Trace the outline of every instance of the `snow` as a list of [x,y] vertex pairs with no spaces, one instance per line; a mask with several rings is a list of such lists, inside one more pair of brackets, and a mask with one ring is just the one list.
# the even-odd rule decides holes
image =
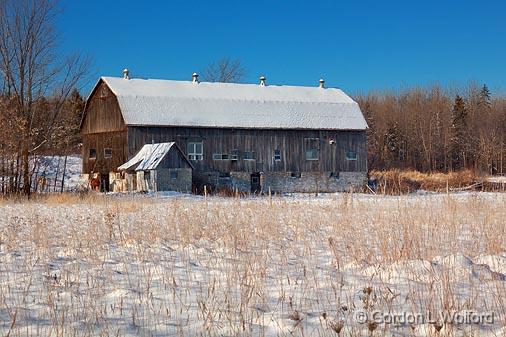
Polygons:
[[[82,160],[79,155],[55,156],[40,155],[30,157],[29,166],[33,175],[31,179],[32,185],[32,189],[35,189],[39,192],[46,192],[61,191],[62,181],[64,182],[63,191],[73,191],[79,188],[83,181],[81,173],[82,167]],[[13,177],[7,175],[0,178],[7,186]],[[8,159],[5,164],[7,165]]]
[[345,130],[363,130],[367,128],[367,124],[357,103],[339,89],[329,88],[266,85],[219,83],[193,83],[189,81],[180,81],[149,79],[127,79],[112,77],[101,77],[117,97],[126,125],[225,127],[242,128],[326,129]]
[[[443,243],[457,242],[455,246],[440,244],[436,257],[421,251],[422,258],[401,258],[390,262],[381,259],[381,249],[372,242],[380,227],[373,227],[379,218],[360,217],[352,211],[346,216],[346,208],[375,209],[384,217],[410,210],[419,216],[420,208],[428,211],[427,224],[437,220],[441,205],[447,204],[456,211],[448,216],[465,228],[470,224],[462,221],[478,221],[478,227],[496,225],[499,233],[504,233],[504,223],[487,222],[495,215],[499,220],[504,211],[506,195],[498,193],[473,193],[397,196],[376,196],[359,194],[305,195],[271,199],[274,205],[270,207],[268,198],[232,199],[182,195],[172,192],[140,196],[117,194],[75,203],[0,203],[0,335],[27,336],[71,335],[76,336],[106,335],[125,336],[237,336],[338,336],[331,328],[342,320],[345,325],[341,336],[369,336],[367,324],[359,324],[354,318],[355,313],[367,304],[370,311],[423,313],[441,310],[472,310],[495,313],[494,324],[446,324],[438,335],[432,323],[381,325],[372,336],[503,336],[505,332],[506,248],[502,242],[499,252],[480,246],[465,234],[460,236],[440,233]],[[367,254],[374,256],[369,262],[353,258],[355,247],[369,247]],[[479,205],[490,205],[474,219],[461,211]],[[346,227],[351,234],[364,233],[358,237],[372,241],[355,242],[347,238]],[[402,241],[400,231],[391,233],[394,241]],[[346,224],[340,228],[333,220],[341,220]],[[13,314],[17,320],[11,331]],[[424,248],[439,244],[423,243]],[[329,237],[335,237],[335,243],[329,244]],[[471,246],[479,253],[471,255]],[[327,217],[336,217],[326,223]]]
[[474,263],[477,264],[481,264],[486,265],[494,272],[506,275],[506,256],[490,255],[482,255],[484,256],[479,256],[474,259]]
[[44,191],[39,183],[37,187],[38,191],[46,192],[55,190],[59,192],[61,188],[62,176],[65,168],[64,191],[70,191],[78,189],[82,182],[81,174],[82,166],[82,158],[78,155],[69,155],[67,158],[67,162],[65,167],[65,156],[39,156],[33,158],[31,165],[36,164],[35,176],[33,180],[35,184],[39,177],[45,177],[46,181]]

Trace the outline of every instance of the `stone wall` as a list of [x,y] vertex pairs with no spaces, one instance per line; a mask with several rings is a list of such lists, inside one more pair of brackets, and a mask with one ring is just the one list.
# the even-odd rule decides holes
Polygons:
[[[202,192],[206,184],[208,191],[212,192],[217,190],[221,188],[228,188],[233,189],[232,179],[230,175],[214,171],[215,172],[199,172],[193,171],[193,185],[196,189],[198,191]],[[249,178],[249,173],[246,173],[248,176]]]
[[247,193],[251,192],[251,173],[247,172],[231,172],[231,186],[234,190],[236,189],[243,192],[247,192]]
[[[336,175],[331,172],[302,172],[298,173],[286,172],[265,172],[260,174],[260,179],[263,193],[267,193],[270,187],[272,193],[313,193],[320,192],[325,193],[354,190],[359,192],[364,187],[367,181],[367,177],[366,172],[340,172]],[[220,176],[218,172],[194,173],[194,183],[207,184],[212,191],[221,188],[228,188],[248,193],[251,191],[251,172],[230,172],[230,177],[225,178]]]
[[339,172],[339,174],[334,174],[331,172],[302,172],[298,174],[293,174],[290,172],[285,172],[279,173],[271,172],[262,175],[262,189],[264,192],[268,191],[270,186],[271,191],[277,193],[311,193],[320,192],[324,193],[356,190],[362,190],[367,180],[366,172]]
[[[156,188],[157,191],[172,191],[183,192],[187,193],[191,192],[192,186],[192,170],[184,168],[172,168],[168,169],[160,169],[156,170],[156,177],[157,181]],[[174,172],[175,176],[171,174]]]

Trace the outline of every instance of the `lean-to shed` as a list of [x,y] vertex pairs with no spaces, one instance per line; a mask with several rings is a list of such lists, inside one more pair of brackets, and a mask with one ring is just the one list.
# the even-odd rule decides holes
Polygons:
[[120,182],[114,182],[122,187],[115,190],[131,190],[155,192],[160,191],[168,191],[191,192],[192,182],[192,172],[193,166],[175,142],[167,142],[168,143],[145,144],[130,160],[118,167],[118,170],[122,177]]

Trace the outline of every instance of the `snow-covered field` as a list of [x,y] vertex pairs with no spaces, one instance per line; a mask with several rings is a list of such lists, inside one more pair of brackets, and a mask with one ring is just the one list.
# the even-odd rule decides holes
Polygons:
[[144,197],[135,195],[74,197],[65,194],[27,203],[0,202],[0,335],[17,336],[198,336],[505,336],[506,329],[506,194],[467,193],[451,195],[432,194],[391,197],[341,194],[318,197],[302,197],[228,199],[170,195]]

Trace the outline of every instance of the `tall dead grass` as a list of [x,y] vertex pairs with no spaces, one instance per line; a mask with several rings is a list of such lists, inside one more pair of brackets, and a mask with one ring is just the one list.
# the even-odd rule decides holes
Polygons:
[[[392,311],[407,307],[419,311],[458,308],[486,303],[486,307],[499,313],[499,320],[505,318],[504,302],[489,300],[505,293],[504,283],[497,283],[483,292],[478,284],[468,284],[464,295],[448,277],[423,286],[414,281],[406,281],[401,287],[373,278],[358,278],[349,274],[354,266],[379,268],[404,261],[419,260],[430,261],[436,257],[462,253],[470,257],[491,254],[503,254],[506,250],[506,196],[499,194],[492,197],[486,194],[452,195],[417,197],[375,197],[345,194],[321,199],[263,198],[247,199],[235,198],[165,199],[55,196],[22,204],[9,202],[0,205],[3,214],[0,225],[0,333],[13,336],[156,335],[192,336],[197,335],[271,336],[276,335],[361,336],[365,334],[380,336],[388,332],[391,327],[357,326],[350,323],[353,309]],[[457,336],[458,332],[448,327],[440,331],[430,325],[426,331],[414,326],[413,335]]]
[[400,170],[390,170],[388,171],[371,171],[370,177],[377,180],[377,191],[380,193],[394,195],[405,194],[414,192],[418,190],[422,190],[440,192],[446,192],[455,189],[460,189],[469,187],[477,182],[477,178],[474,172],[470,170],[466,170],[446,173],[422,173],[418,171]]

